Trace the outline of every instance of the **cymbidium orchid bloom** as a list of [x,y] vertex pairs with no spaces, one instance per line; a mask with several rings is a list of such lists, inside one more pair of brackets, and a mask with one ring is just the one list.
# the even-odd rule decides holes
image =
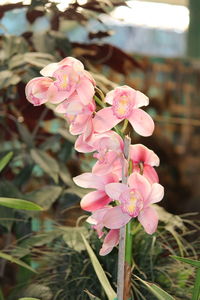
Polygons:
[[160,184],[156,183],[150,184],[148,180],[143,176],[136,172],[134,172],[129,176],[128,181],[128,185],[120,183],[110,183],[105,186],[105,190],[108,196],[114,200],[117,200],[121,205],[111,208],[107,208],[107,213],[105,213],[102,222],[105,227],[112,229],[118,229],[123,226],[130,221],[131,218],[137,217],[139,221],[142,225],[148,234],[152,234],[156,231],[158,222],[158,216],[156,211],[152,204],[161,201],[163,197],[164,193],[164,188]]
[[43,104],[49,101],[51,101],[51,97],[52,97],[51,93],[49,93],[49,88],[52,84],[53,80],[49,78],[39,77],[38,77],[29,81],[27,85],[26,84],[25,92],[27,100],[35,106],[38,106]]
[[135,171],[141,173],[148,179],[150,183],[159,182],[159,179],[157,174],[154,168],[152,167],[157,166],[159,166],[160,161],[158,156],[151,150],[141,144],[137,144],[133,145],[130,145],[129,152],[129,157],[130,161],[132,164],[132,171]]
[[111,130],[103,133],[94,133],[88,141],[86,143],[81,134],[77,139],[75,145],[75,149],[79,152],[85,153],[92,152],[96,151],[102,155],[109,151],[123,152],[124,144],[124,143],[121,137],[115,132]]
[[96,191],[93,191],[85,195],[82,199],[80,204],[82,209],[86,210],[91,212],[99,209],[102,208],[112,201],[112,199],[106,194],[105,189],[106,184],[115,182],[119,182],[119,181],[118,177],[114,174],[107,174],[104,176],[99,176],[95,174],[91,173],[84,173],[80,175],[73,178],[74,182],[78,185],[85,188],[89,188],[96,189]]
[[94,88],[95,82],[91,75],[85,70],[83,65],[80,61],[76,59],[71,57],[67,57],[58,63],[53,63],[48,65],[39,72],[44,76],[53,77],[54,79],[53,85],[57,92],[54,98],[54,103],[58,103],[66,99],[70,99],[71,96],[76,92],[81,102],[86,105],[92,102],[94,94]]
[[104,132],[109,130],[115,126],[122,121],[126,119],[130,122],[134,130],[139,134],[143,136],[150,136],[154,129],[154,123],[151,117],[145,112],[138,107],[147,106],[149,103],[149,98],[142,93],[131,88],[127,86],[122,86],[116,88],[112,91],[107,94],[104,101],[108,103],[112,106],[104,108],[97,112],[94,119],[94,130],[99,133]]
[[[95,229],[97,233],[99,238],[101,238],[104,236],[105,232],[103,231],[102,230],[104,226],[102,221],[104,217],[104,216],[108,211],[108,209],[110,208],[106,207],[95,211],[90,217],[88,217],[86,221],[90,224],[92,225],[93,229]],[[114,247],[118,245],[119,241],[119,229],[111,229],[107,234],[103,242],[102,247],[100,250],[99,254],[103,256],[104,256],[111,252]]]

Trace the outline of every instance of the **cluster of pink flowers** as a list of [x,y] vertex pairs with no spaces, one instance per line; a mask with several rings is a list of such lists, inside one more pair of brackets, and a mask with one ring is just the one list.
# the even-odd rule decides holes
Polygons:
[[[69,130],[72,135],[78,135],[75,145],[76,150],[83,153],[94,152],[94,156],[97,160],[92,169],[92,173],[85,173],[75,177],[74,182],[81,187],[95,189],[81,199],[81,208],[92,213],[87,220],[97,232],[100,239],[105,235],[100,254],[107,255],[119,241],[119,230],[133,218],[137,218],[148,234],[153,234],[156,230],[158,222],[158,215],[152,204],[162,200],[164,193],[163,187],[158,183],[159,179],[154,167],[159,165],[159,158],[153,151],[141,144],[129,145],[129,160],[125,159],[124,152],[124,142],[120,135],[112,130],[117,124],[127,119],[135,131],[142,136],[150,136],[154,129],[154,123],[151,117],[139,107],[149,105],[149,99],[142,93],[127,86],[118,87],[107,93],[103,102],[109,104],[96,112],[96,104],[94,98],[96,82],[84,68],[83,64],[75,58],[68,57],[57,63],[52,63],[41,70],[42,77],[35,78],[26,85],[26,98],[34,105],[40,105],[47,102],[54,104],[56,112],[64,114],[69,125]],[[127,185],[121,182],[123,172],[127,178]],[[128,174],[128,169],[131,164],[131,174]]]

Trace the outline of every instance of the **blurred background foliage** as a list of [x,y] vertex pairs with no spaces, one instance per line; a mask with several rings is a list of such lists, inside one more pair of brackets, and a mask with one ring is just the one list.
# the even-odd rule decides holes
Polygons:
[[[0,158],[4,157],[8,152],[13,151],[13,158],[0,175],[0,196],[24,199],[34,202],[44,208],[42,213],[21,211],[0,206],[0,228],[1,232],[0,245],[3,252],[31,266],[37,274],[26,268],[9,262],[4,259],[0,259],[0,275],[2,286],[1,299],[15,300],[21,297],[34,297],[42,300],[93,299],[92,293],[101,299],[105,299],[105,295],[99,283],[79,233],[83,232],[97,254],[101,244],[94,233],[84,223],[86,216],[79,206],[80,199],[87,191],[75,186],[72,177],[91,169],[94,160],[91,154],[76,153],[73,147],[75,138],[68,133],[66,121],[60,116],[55,114],[49,106],[33,107],[25,98],[24,90],[27,82],[34,77],[40,76],[39,71],[46,65],[68,56],[73,56],[82,61],[87,69],[93,74],[98,85],[105,93],[117,84],[127,84],[148,94],[152,98],[148,111],[156,120],[156,130],[153,137],[143,139],[133,134],[133,142],[141,142],[155,151],[161,157],[161,166],[158,170],[161,183],[165,186],[166,196],[161,205],[169,211],[159,208],[161,220],[158,232],[152,236],[147,236],[139,226],[134,233],[134,273],[145,280],[155,282],[179,299],[191,299],[191,292],[194,276],[194,268],[172,259],[170,255],[188,256],[197,259],[199,251],[197,230],[199,230],[198,217],[195,213],[199,208],[199,190],[193,188],[194,182],[198,179],[199,157],[197,137],[199,130],[199,123],[193,117],[198,118],[199,108],[196,93],[199,87],[199,72],[189,60],[154,58],[126,53],[123,48],[107,42],[107,38],[114,34],[113,29],[103,22],[102,15],[107,16],[111,15],[115,8],[127,7],[125,0],[104,0],[72,1],[65,7],[60,7],[56,2],[39,0],[33,0],[28,4],[20,2],[0,5],[1,30],[0,43],[0,140],[1,144]],[[116,270],[117,248],[107,257],[98,257],[107,274],[114,289],[116,289]],[[132,284],[134,299],[154,299],[134,276]],[[12,20],[16,12],[21,13],[21,31],[11,35],[6,27],[6,16]],[[87,30],[87,42],[74,41],[72,37],[78,24]],[[100,29],[88,25],[92,20],[100,24]],[[182,217],[172,215],[171,213],[183,214]],[[87,294],[86,289],[92,294]]]

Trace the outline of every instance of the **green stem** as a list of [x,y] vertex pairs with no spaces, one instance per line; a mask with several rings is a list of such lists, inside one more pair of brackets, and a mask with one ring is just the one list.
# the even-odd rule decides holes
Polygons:
[[125,261],[131,268],[132,264],[132,247],[133,241],[132,228],[133,220],[130,220],[128,224],[126,226],[126,233],[125,250]]
[[100,98],[95,95],[94,94],[94,98],[96,102],[96,103],[100,105],[100,107],[105,108],[106,106],[106,105]]
[[128,125],[128,119],[125,119],[124,122],[123,126],[121,130],[122,133],[125,133],[125,131]]
[[200,268],[198,268],[196,273],[196,277],[194,287],[192,296],[192,300],[199,300],[200,298]]

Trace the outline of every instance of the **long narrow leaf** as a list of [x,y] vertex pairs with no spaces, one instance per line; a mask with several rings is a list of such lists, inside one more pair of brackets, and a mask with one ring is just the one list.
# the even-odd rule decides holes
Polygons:
[[195,267],[200,268],[200,261],[190,259],[182,257],[176,256],[170,256],[173,258],[180,261],[191,265]]
[[34,298],[27,297],[18,299],[19,300],[40,300],[38,298]]
[[3,157],[0,161],[0,173],[8,163],[12,157],[13,155],[12,151],[11,153],[10,151],[8,154]]
[[200,268],[198,269],[197,270],[196,276],[195,283],[192,296],[192,300],[199,300],[200,298]]
[[97,276],[107,296],[109,300],[114,300],[115,297],[116,299],[116,294],[112,288],[101,265],[98,260],[95,254],[87,241],[83,235],[81,234],[83,240],[87,251],[89,255],[93,266]]
[[43,209],[40,206],[30,201],[23,200],[15,198],[8,198],[0,197],[0,205],[5,206],[11,208],[23,210],[29,210],[40,211]]
[[152,294],[157,297],[158,300],[175,300],[175,298],[170,295],[158,286],[156,284],[147,282],[143,280],[137,276],[135,275],[136,278],[145,285]]
[[35,273],[37,273],[34,269],[27,264],[20,260],[8,254],[1,252],[0,253],[0,257],[9,261],[13,263],[15,263]]

